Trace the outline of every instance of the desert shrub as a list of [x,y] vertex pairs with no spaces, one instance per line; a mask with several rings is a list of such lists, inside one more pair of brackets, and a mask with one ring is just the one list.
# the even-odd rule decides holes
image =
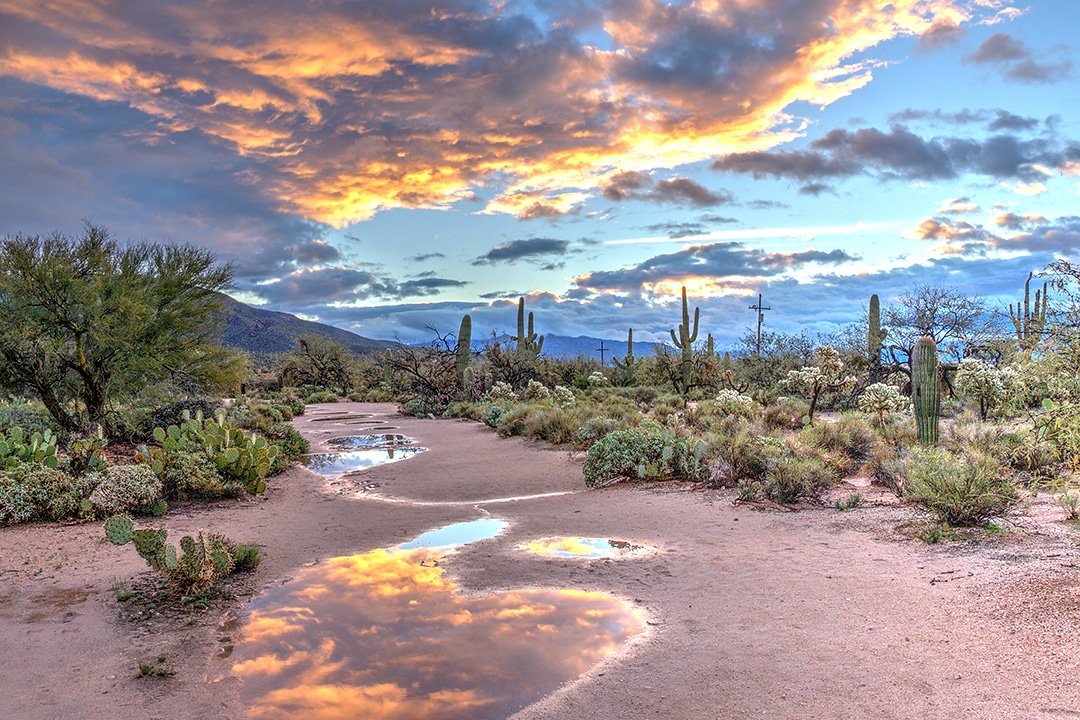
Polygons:
[[535,380],[529,380],[525,392],[525,401],[548,400],[551,396],[551,391],[541,383]]
[[55,433],[60,429],[55,421],[45,408],[38,403],[27,401],[13,400],[8,402],[0,402],[0,432],[7,434],[14,427],[21,428],[24,433],[31,434],[35,432],[42,433],[47,429]]
[[906,463],[907,482],[904,499],[931,511],[940,521],[952,526],[976,526],[985,524],[990,518],[1006,515],[1020,499],[1012,481],[1000,472],[1000,465],[990,456],[977,450],[962,454],[955,454],[935,448],[916,447],[911,450]]
[[498,428],[500,419],[509,409],[512,405],[506,404],[493,403],[488,405],[482,406],[481,417],[482,422],[492,428]]
[[422,418],[431,417],[437,417],[443,413],[445,406],[434,399],[426,397],[417,397],[404,401],[398,405],[398,410],[405,416]]
[[714,411],[719,413],[753,419],[757,405],[752,398],[731,389],[722,389],[713,400]]
[[93,490],[98,478],[94,476],[73,477],[60,470],[41,465],[21,463],[0,472],[0,524],[15,524],[37,520],[60,520],[77,516],[85,511],[84,502]]
[[649,385],[644,385],[640,386],[613,388],[606,397],[615,397],[631,401],[636,405],[651,405],[660,392],[657,387]]
[[575,436],[576,443],[583,447],[588,448],[598,439],[618,429],[628,429],[618,419],[603,416],[593,416],[578,427]]
[[1037,485],[1053,480],[1058,475],[1059,465],[1053,447],[1036,433],[1026,429],[1012,429],[975,422],[966,423],[956,422],[944,437],[948,448],[958,451],[974,448],[991,456],[1009,472],[1023,477],[1028,481]]
[[877,421],[877,427],[884,428],[890,416],[895,413],[906,412],[910,407],[910,400],[902,395],[899,388],[893,385],[882,383],[874,383],[867,387],[859,397],[858,404],[859,411],[874,417]]
[[811,453],[800,452],[798,448],[786,448],[784,452],[770,459],[761,485],[762,491],[766,498],[782,504],[788,504],[803,501],[815,502],[820,500],[823,493],[834,481],[835,475],[818,457]]
[[702,480],[707,476],[707,467],[703,461],[706,448],[704,443],[688,438],[673,436],[655,423],[644,423],[636,429],[616,430],[602,437],[590,446],[583,470],[585,481],[588,486],[594,487],[614,479],[649,480],[671,479]]
[[574,404],[576,398],[572,390],[566,386],[556,385],[552,390],[552,400],[556,406],[565,407]]
[[310,451],[310,444],[295,427],[287,423],[279,423],[268,428],[264,433],[279,449],[278,457],[288,460],[295,460]]
[[491,402],[508,401],[516,400],[516,396],[511,385],[502,381],[497,381],[492,386],[488,392],[484,395],[484,399]]
[[779,397],[762,410],[762,422],[768,430],[797,430],[804,426],[804,418],[808,416],[810,404],[797,398],[787,397]]
[[1008,400],[1016,383],[1017,373],[1010,368],[996,368],[977,358],[966,358],[960,362],[956,377],[956,385],[961,394],[974,400],[978,404],[980,418],[985,420],[991,410]]
[[128,512],[150,512],[150,508],[158,501],[162,499],[163,486],[161,481],[149,466],[141,464],[111,466],[103,473],[99,473],[102,477],[88,498],[96,514],[107,515]]
[[766,475],[770,460],[783,452],[783,443],[777,438],[758,434],[749,427],[736,434],[723,438],[711,448],[717,463],[715,478],[720,485],[737,485],[744,482],[761,484]]
[[236,481],[225,481],[218,471],[215,462],[204,453],[198,452],[177,451],[161,455],[154,464],[155,471],[162,483],[162,495],[168,500],[212,499],[241,497],[244,490],[243,485]]
[[592,371],[586,379],[586,385],[591,388],[602,388],[611,387],[612,383],[604,374],[599,371]]
[[339,400],[339,395],[335,392],[327,390],[322,390],[313,392],[307,396],[305,402],[306,404],[329,403],[337,403]]
[[872,481],[887,488],[899,498],[903,498],[906,484],[906,472],[904,460],[900,452],[895,446],[884,443],[875,445],[867,464],[867,468]]
[[233,563],[233,572],[240,572],[253,570],[258,567],[262,560],[258,546],[251,544],[243,544],[236,546],[232,553]]
[[495,428],[500,437],[504,437],[521,436],[526,434],[526,423],[530,410],[530,406],[523,403],[511,406],[499,415],[498,422]]
[[850,413],[845,413],[833,422],[820,422],[815,425],[806,426],[799,435],[800,440],[807,445],[837,454],[839,462],[830,463],[837,466],[837,471],[842,475],[848,475],[869,458],[875,442],[874,433],[868,424],[860,416]]
[[683,398],[676,394],[664,394],[656,397],[652,404],[652,416],[658,418],[664,418],[682,411],[686,405]]

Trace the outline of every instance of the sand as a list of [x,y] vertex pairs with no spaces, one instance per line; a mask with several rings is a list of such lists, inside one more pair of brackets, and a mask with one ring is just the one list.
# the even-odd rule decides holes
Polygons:
[[[133,618],[145,606],[117,600],[118,588],[147,588],[151,576],[131,547],[113,547],[103,537],[102,523],[29,525],[0,529],[0,718],[237,718],[245,716],[227,648],[241,639],[244,602],[329,558],[389,547],[446,524],[493,516],[510,523],[496,538],[464,546],[447,560],[445,570],[469,596],[516,588],[577,588],[600,591],[628,600],[645,612],[647,630],[600,664],[513,718],[594,718],[1059,718],[1080,717],[1080,588],[1076,536],[1047,496],[1036,497],[1005,530],[929,545],[914,537],[915,512],[855,483],[837,495],[859,490],[876,503],[848,512],[809,506],[794,512],[738,504],[732,491],[697,491],[684,484],[625,485],[586,492],[581,477],[581,456],[515,439],[501,439],[477,422],[400,418],[392,405],[342,403],[312,406],[295,423],[319,451],[327,438],[369,432],[401,432],[429,449],[406,460],[365,470],[334,486],[302,466],[270,479],[267,493],[255,499],[176,507],[153,524],[168,528],[171,540],[203,528],[261,546],[265,560],[258,569],[229,583],[236,599],[216,601],[206,610]],[[656,547],[656,554],[630,559],[557,559],[525,554],[517,546],[531,539],[561,535],[617,538]],[[169,677],[140,677],[139,663],[175,670]]]

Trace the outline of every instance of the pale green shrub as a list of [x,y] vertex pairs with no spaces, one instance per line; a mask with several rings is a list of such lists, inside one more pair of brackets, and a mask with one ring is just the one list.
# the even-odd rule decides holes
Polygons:
[[94,510],[101,515],[109,515],[144,509],[162,499],[163,486],[161,481],[149,466],[139,464],[108,467],[105,473],[96,473],[102,476],[89,498]]

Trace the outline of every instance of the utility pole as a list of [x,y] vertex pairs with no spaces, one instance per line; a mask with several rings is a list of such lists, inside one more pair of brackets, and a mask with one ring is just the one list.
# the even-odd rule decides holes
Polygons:
[[603,340],[601,340],[600,347],[596,349],[600,352],[601,366],[605,368],[605,353],[606,349]]
[[771,310],[771,307],[766,307],[762,305],[762,294],[758,293],[758,304],[749,306],[749,309],[756,310],[757,312],[757,328],[756,351],[756,355],[760,358],[761,340],[761,328],[764,320],[763,311]]

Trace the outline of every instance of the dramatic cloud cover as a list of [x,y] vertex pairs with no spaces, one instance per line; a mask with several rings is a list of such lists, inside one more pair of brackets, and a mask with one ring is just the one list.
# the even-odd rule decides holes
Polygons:
[[[77,231],[84,219],[109,226],[120,237],[203,244],[234,265],[240,299],[338,324],[370,336],[423,340],[428,325],[453,326],[462,312],[472,312],[480,333],[510,328],[517,293],[532,296],[541,331],[620,337],[633,321],[644,338],[665,336],[671,299],[684,284],[716,319],[717,338],[741,335],[746,295],[776,294],[771,321],[780,329],[829,328],[857,315],[864,298],[914,279],[968,282],[985,295],[1011,291],[996,269],[1011,267],[1014,285],[1052,258],[1075,251],[1080,132],[1070,98],[1076,97],[1075,7],[1050,0],[1015,5],[1005,0],[538,0],[415,2],[210,1],[0,0],[0,233]],[[795,301],[796,291],[827,301]]]

